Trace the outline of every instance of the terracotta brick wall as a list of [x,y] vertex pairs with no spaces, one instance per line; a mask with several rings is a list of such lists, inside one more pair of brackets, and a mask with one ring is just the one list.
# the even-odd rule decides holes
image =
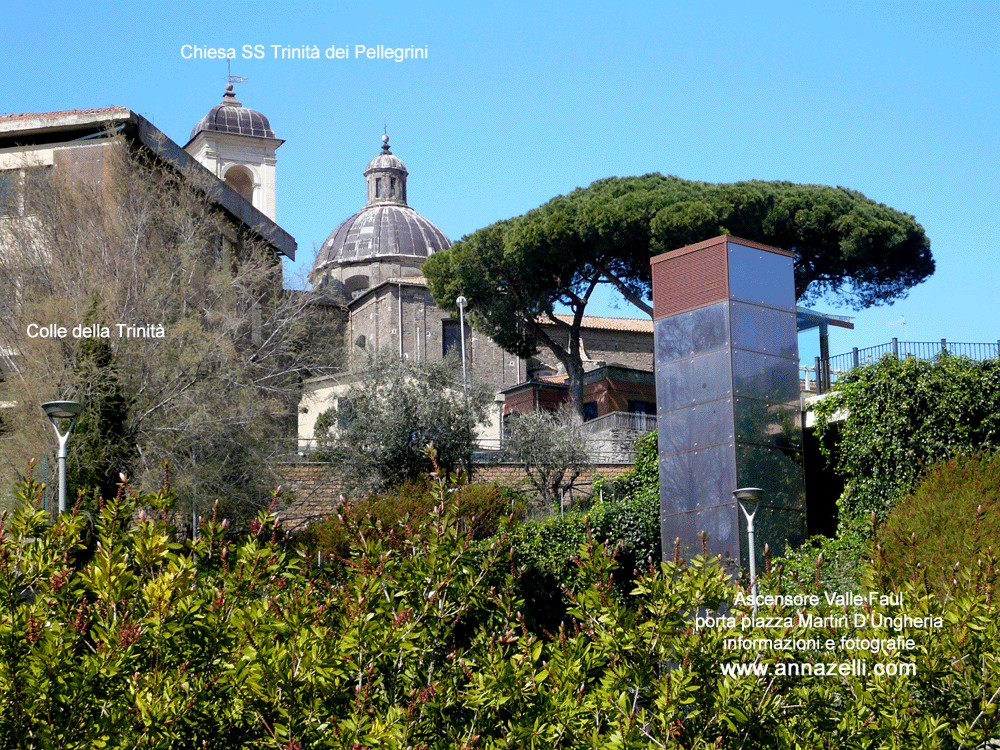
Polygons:
[[[282,478],[282,485],[287,497],[291,498],[291,504],[275,508],[285,529],[291,531],[302,531],[310,522],[331,515],[338,505],[341,489],[339,481],[328,465],[319,463],[291,463],[280,466],[278,470]],[[522,465],[515,464],[488,464],[477,466],[474,477],[476,481],[496,481],[508,486],[528,489],[525,484],[526,474]],[[594,464],[584,468],[575,485],[574,494],[590,495],[594,476],[610,478],[620,476],[632,468],[632,464]]]
[[281,518],[283,527],[290,531],[302,530],[312,521],[325,517],[333,513],[339,503],[341,487],[338,477],[332,472],[327,464],[317,463],[291,463],[279,466],[278,471],[282,478],[282,485],[287,497],[291,498],[291,503],[286,506],[277,506],[276,511]]

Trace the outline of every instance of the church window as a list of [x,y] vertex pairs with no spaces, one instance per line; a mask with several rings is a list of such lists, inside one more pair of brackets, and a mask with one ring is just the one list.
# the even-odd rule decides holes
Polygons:
[[453,320],[442,320],[442,356],[447,356],[450,351],[454,350],[461,354],[461,345],[460,322]]
[[395,178],[390,178],[390,190],[389,197],[395,197],[396,191],[396,182]]
[[375,198],[382,198],[381,191],[381,178],[375,178]]

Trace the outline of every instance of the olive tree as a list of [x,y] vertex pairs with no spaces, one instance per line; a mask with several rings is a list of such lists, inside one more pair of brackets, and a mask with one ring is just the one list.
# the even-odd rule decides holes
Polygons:
[[348,490],[377,492],[434,469],[425,447],[432,443],[438,465],[446,474],[461,469],[471,472],[477,429],[488,423],[492,393],[486,384],[474,381],[463,391],[460,365],[454,355],[438,361],[415,361],[401,359],[389,350],[384,350],[369,358],[357,371],[346,392],[337,399],[337,404],[318,416],[315,429],[318,444],[342,479]]
[[558,413],[540,412],[512,415],[506,427],[504,446],[504,458],[523,464],[530,485],[548,506],[558,506],[565,491],[571,489],[588,460],[587,442],[579,424],[567,410]]

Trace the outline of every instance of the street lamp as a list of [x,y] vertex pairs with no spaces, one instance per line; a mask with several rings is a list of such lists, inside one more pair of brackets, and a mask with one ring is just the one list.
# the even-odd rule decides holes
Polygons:
[[468,303],[467,299],[463,296],[459,296],[456,300],[456,304],[459,308],[460,316],[461,355],[462,359],[463,375],[463,390],[467,397],[467,374],[466,355],[465,338],[464,315],[465,308]]
[[753,601],[753,612],[756,617],[757,611],[757,587],[756,572],[754,518],[760,500],[765,492],[761,488],[749,487],[733,490],[733,495],[746,518],[749,549],[749,556],[751,587],[751,594]]
[[[58,502],[58,510],[60,514],[66,511],[66,475],[67,447],[68,439],[77,419],[85,406],[81,403],[70,401],[52,401],[41,405],[53,426],[58,440],[59,489]],[[60,422],[68,419],[70,421],[65,433],[60,431]]]

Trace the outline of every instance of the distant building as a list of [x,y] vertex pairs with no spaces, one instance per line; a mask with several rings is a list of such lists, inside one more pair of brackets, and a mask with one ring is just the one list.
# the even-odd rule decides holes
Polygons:
[[[189,173],[201,163],[218,168],[222,162],[209,160],[205,164],[180,147],[140,115],[123,107],[42,113],[17,114],[0,117],[0,216],[15,217],[30,214],[31,207],[23,204],[22,185],[48,169],[64,170],[74,178],[94,181],[108,178],[109,150],[121,142],[149,156],[156,162],[182,173]],[[273,198],[267,212],[266,191],[259,191],[259,200],[248,199],[231,182],[223,181],[209,185],[212,201],[229,221],[228,241],[238,243],[246,232],[268,244],[277,256],[295,259],[296,241],[273,221]],[[271,133],[270,157],[262,153],[260,165],[248,160],[242,163],[244,169],[266,167],[265,162],[270,158],[271,190],[273,196],[273,151],[281,142],[274,139]],[[188,148],[203,143],[197,130]]]
[[[51,177],[67,178],[65,185],[101,186],[87,197],[101,204],[93,206],[95,218],[123,194],[115,180],[131,178],[120,169],[123,148],[144,167],[142,174],[155,183],[165,174],[177,179],[174,183],[192,188],[199,196],[191,210],[200,218],[207,203],[211,208],[205,234],[205,266],[188,268],[182,284],[197,285],[208,267],[225,268],[227,259],[236,265],[249,245],[262,249],[278,273],[269,275],[261,294],[282,295],[281,258],[295,259],[297,242],[274,221],[274,151],[280,144],[262,114],[241,107],[229,90],[222,102],[196,126],[186,151],[136,112],[124,107],[17,114],[0,117],[0,260],[4,261],[0,293],[0,315],[9,325],[0,341],[0,383],[14,384],[13,374],[25,366],[25,337],[34,338],[21,316],[30,304],[53,293],[43,269],[50,267],[55,245],[46,243],[42,232],[33,240],[33,227],[38,227],[47,188]],[[121,337],[121,331],[153,329],[160,320],[146,320],[147,310],[123,306],[127,317],[105,321]],[[231,311],[242,317],[250,344],[259,344],[261,320],[260,309],[250,306]],[[0,387],[0,409],[11,415],[27,405],[25,397],[12,395],[15,389]],[[0,472],[21,472],[20,455],[13,447],[9,459],[0,456]],[[294,428],[293,404],[276,414],[290,437]],[[56,321],[68,330],[84,321],[77,316]],[[39,393],[41,399],[56,397],[64,384],[51,382],[51,393]],[[83,245],[84,253],[100,253],[102,238],[92,247]],[[89,257],[83,254],[81,268],[87,268]],[[34,386],[45,391],[46,383],[42,379]]]
[[[58,168],[84,179],[99,180],[106,176],[107,149],[119,142],[141,151],[169,169],[197,174],[203,167],[213,202],[227,220],[219,238],[228,250],[236,250],[247,235],[264,241],[278,257],[295,258],[296,241],[276,224],[276,151],[282,144],[264,114],[241,105],[230,83],[220,101],[194,127],[183,149],[136,112],[120,107],[0,117],[0,218],[30,214],[21,197],[23,187],[39,170]],[[452,244],[436,226],[409,206],[408,171],[384,137],[381,150],[365,167],[365,204],[360,211],[340,223],[321,246],[309,277],[314,290],[319,290],[336,336],[342,322],[348,362],[386,349],[405,359],[436,360],[461,347],[460,321],[435,305],[419,267],[431,254]],[[470,376],[490,384],[496,394],[495,420],[481,437],[484,447],[499,447],[504,414],[526,408],[523,394],[551,386],[557,391],[564,376],[557,361],[544,349],[528,361],[506,352],[485,336],[466,325],[465,348]],[[589,372],[653,371],[652,325],[650,320],[586,317],[582,333],[584,365]],[[312,379],[305,382],[297,426],[300,450],[312,444],[315,418],[331,406],[350,380],[348,365],[343,376]],[[628,403],[600,398],[588,400],[588,416],[603,417],[616,409],[628,415]],[[614,389],[613,380],[606,383],[608,394]],[[655,398],[631,399],[646,404]]]
[[[434,362],[461,345],[460,320],[436,306],[419,268],[429,255],[452,245],[440,230],[408,205],[408,169],[391,151],[385,135],[381,151],[365,168],[366,206],[340,224],[321,246],[309,277],[313,287],[327,292],[331,304],[342,304],[348,317],[345,328],[352,360],[389,349],[400,358]],[[488,383],[496,392],[495,418],[480,437],[482,447],[495,448],[500,446],[503,420],[509,412],[529,409],[524,394],[542,389],[557,395],[551,402],[535,399],[534,406],[554,407],[566,399],[564,376],[546,349],[528,361],[512,355],[467,325],[465,347],[470,377]],[[640,401],[648,407],[656,402],[652,387],[653,347],[651,320],[585,317],[581,342],[587,371],[610,366],[646,372],[649,383]],[[350,374],[340,377],[317,378],[306,382],[299,417],[299,437],[302,448],[312,445],[315,421],[349,386]],[[595,418],[611,412],[592,403]],[[627,402],[617,403],[627,415]]]

